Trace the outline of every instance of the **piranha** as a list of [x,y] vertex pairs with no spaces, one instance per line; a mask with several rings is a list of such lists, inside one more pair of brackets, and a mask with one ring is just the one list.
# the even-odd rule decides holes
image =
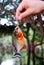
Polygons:
[[25,45],[24,44],[24,36],[22,31],[19,27],[18,25],[17,28],[16,26],[13,32],[13,40],[12,38],[13,43],[12,44],[16,53],[14,56],[17,55],[21,56],[20,51],[23,50]]

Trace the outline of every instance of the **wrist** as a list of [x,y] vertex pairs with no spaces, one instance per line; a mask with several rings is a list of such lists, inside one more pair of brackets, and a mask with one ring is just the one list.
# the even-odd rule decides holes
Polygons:
[[44,13],[44,1],[42,1],[42,10]]

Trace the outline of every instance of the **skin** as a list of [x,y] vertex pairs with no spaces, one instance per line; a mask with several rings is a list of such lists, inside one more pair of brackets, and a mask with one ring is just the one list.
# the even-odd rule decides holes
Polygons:
[[44,1],[36,0],[22,0],[22,1],[19,5],[16,11],[16,20],[20,20],[26,18],[28,16],[33,15],[31,14],[36,14],[44,11]]

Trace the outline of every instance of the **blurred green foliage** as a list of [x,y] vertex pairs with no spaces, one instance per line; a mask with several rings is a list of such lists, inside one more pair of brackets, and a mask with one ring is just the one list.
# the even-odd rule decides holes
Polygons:
[[[4,50],[4,56],[2,52],[3,52],[3,49],[2,49],[2,52],[0,52],[1,55],[3,56],[0,56],[0,59],[2,59],[3,62],[4,60],[10,59],[12,56],[14,52],[13,51],[11,47],[7,47],[12,45],[12,33],[11,34],[10,33],[9,34],[7,33],[7,34],[4,34],[4,32],[1,33],[1,32],[0,33],[1,35],[0,35],[0,42],[3,43],[3,45],[5,47],[5,50]],[[25,49],[21,51],[21,53],[23,57],[24,65],[26,65],[27,64],[27,57],[29,57],[27,56],[27,50]],[[37,42],[35,44],[40,43],[42,39],[42,37],[37,32],[35,33],[35,41]],[[43,48],[44,49],[44,44],[42,45],[43,47],[41,48],[41,46],[37,48],[39,48],[38,51],[37,50],[35,50],[36,52],[35,52],[36,56],[41,57],[42,54],[42,50],[41,49]],[[32,40],[34,32],[33,30],[30,26],[30,29],[29,29],[29,39]],[[35,62],[36,65],[40,65],[41,61],[36,59]],[[31,55],[30,62],[31,65],[33,65],[32,54],[30,54]],[[25,44],[27,44],[27,40],[25,39]],[[11,30],[8,30],[11,31]],[[41,49],[40,48],[41,48]],[[1,49],[0,49],[1,50]],[[40,50],[39,49],[40,49]],[[1,53],[2,53],[2,54]]]

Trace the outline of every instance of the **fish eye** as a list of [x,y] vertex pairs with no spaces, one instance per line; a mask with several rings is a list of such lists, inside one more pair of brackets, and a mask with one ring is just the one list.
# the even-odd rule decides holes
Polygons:
[[15,30],[18,30],[20,28],[16,27]]
[[15,29],[18,30],[18,27]]

